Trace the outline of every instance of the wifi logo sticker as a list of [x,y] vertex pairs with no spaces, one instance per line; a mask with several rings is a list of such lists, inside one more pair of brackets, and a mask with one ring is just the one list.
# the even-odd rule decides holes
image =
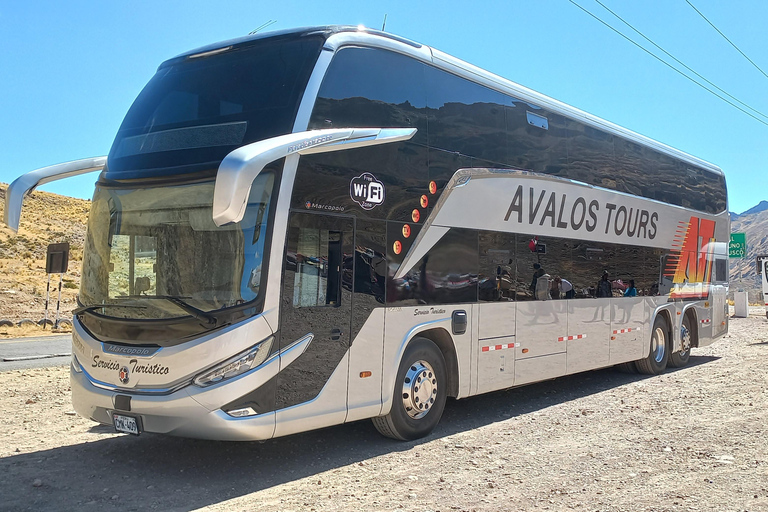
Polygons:
[[384,202],[385,196],[385,188],[383,183],[378,180],[370,173],[366,172],[361,175],[352,179],[350,183],[350,197],[365,210],[370,210]]

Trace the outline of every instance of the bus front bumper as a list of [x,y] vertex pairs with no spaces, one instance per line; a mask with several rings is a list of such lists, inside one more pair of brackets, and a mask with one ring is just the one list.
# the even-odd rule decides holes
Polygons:
[[84,372],[78,372],[70,365],[70,375],[73,407],[79,415],[103,424],[113,425],[112,413],[116,412],[140,418],[141,431],[193,438],[232,441],[242,441],[265,440],[273,437],[275,429],[275,412],[239,418],[233,417],[222,410],[202,404],[225,403],[219,395],[226,392],[226,385],[215,386],[210,389],[200,388],[190,385],[166,395],[148,395],[130,394],[130,410],[118,410],[115,403],[116,397],[122,393],[100,388],[92,384]]

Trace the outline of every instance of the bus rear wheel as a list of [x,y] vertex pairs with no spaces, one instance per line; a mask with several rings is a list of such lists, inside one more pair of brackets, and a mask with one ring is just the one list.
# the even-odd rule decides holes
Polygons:
[[648,356],[635,362],[638,371],[642,374],[653,375],[657,375],[661,373],[666,369],[669,359],[670,350],[668,336],[669,330],[666,320],[661,316],[657,316],[654,322],[651,337],[650,351]]
[[686,315],[683,320],[681,330],[682,350],[671,354],[669,361],[669,365],[673,367],[680,368],[685,366],[689,363],[692,337],[690,316]]
[[433,342],[425,338],[415,338],[408,346],[401,361],[395,382],[392,407],[389,414],[371,419],[375,427],[384,436],[400,440],[414,440],[428,435],[438,423],[443,412],[447,395],[447,382],[445,364],[443,355]]

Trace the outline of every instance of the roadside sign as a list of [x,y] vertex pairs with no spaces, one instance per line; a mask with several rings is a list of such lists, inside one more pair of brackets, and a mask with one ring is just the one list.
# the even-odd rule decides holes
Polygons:
[[729,258],[744,258],[747,254],[746,233],[730,233],[729,254]]

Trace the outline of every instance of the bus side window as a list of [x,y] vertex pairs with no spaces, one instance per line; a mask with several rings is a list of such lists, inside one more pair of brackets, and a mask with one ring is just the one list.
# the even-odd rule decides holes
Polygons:
[[113,234],[110,252],[109,279],[109,297],[115,297],[135,295],[156,295],[157,279],[157,258],[156,237],[149,236]]
[[341,232],[310,228],[300,228],[295,259],[296,270],[294,280],[293,306],[297,308],[323,306],[339,306],[341,297],[341,266],[342,262],[341,243]]
[[715,261],[715,282],[727,282],[727,260],[722,258],[717,258]]

